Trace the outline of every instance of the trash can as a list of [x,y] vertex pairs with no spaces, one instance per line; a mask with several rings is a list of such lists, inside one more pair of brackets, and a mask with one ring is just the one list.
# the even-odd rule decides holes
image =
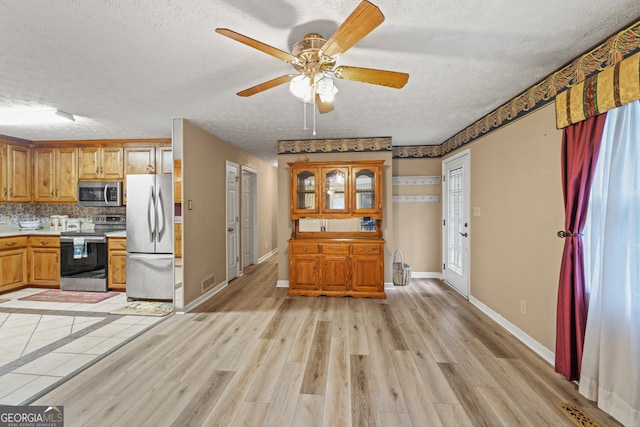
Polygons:
[[[393,265],[393,284],[396,286],[405,286],[410,283],[411,273],[411,267],[403,262],[403,255],[401,251],[395,250],[394,254]],[[399,262],[398,259],[398,254],[399,256]]]

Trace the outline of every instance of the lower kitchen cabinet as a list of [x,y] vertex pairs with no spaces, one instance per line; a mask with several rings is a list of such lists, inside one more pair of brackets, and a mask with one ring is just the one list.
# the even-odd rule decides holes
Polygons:
[[112,291],[126,292],[126,289],[126,237],[108,237],[108,288]]
[[175,223],[174,226],[174,256],[177,258],[182,258],[182,223]]
[[0,292],[8,291],[14,289],[22,287],[27,283],[27,236],[20,236],[18,237],[8,237],[0,238]]
[[385,298],[384,287],[383,248],[384,242],[380,240],[373,241],[369,240],[364,241],[356,239],[344,242],[326,241],[321,241],[314,239],[294,239],[289,241],[289,295],[300,295],[315,296],[322,295]]
[[56,236],[30,236],[28,239],[28,280],[29,284],[46,287],[58,288],[60,284],[60,239]]

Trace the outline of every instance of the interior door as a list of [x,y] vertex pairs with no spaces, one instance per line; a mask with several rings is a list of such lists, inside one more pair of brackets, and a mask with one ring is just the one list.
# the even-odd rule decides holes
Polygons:
[[255,227],[255,220],[256,216],[255,209],[255,180],[256,176],[255,172],[243,167],[242,172],[242,262],[242,268],[255,263],[256,244]]
[[469,294],[469,255],[470,238],[469,215],[470,194],[469,189],[469,153],[466,151],[458,155],[443,161],[443,180],[442,184],[443,202],[443,279],[464,296],[468,298]]
[[239,272],[239,235],[238,231],[239,225],[239,197],[238,192],[239,170],[238,164],[227,161],[226,166],[226,211],[227,239],[227,281],[230,281],[238,276]]

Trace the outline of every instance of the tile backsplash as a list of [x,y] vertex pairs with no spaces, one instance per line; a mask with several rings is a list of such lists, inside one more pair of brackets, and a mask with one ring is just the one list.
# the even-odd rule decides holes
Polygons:
[[39,219],[42,223],[48,223],[50,215],[67,215],[71,218],[79,218],[93,221],[94,216],[100,214],[114,214],[123,215],[127,212],[125,207],[98,208],[94,207],[87,207],[74,204],[0,204],[0,218],[2,224],[17,224],[18,221]]

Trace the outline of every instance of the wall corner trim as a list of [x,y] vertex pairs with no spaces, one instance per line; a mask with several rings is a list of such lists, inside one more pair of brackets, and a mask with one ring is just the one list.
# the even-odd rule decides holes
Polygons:
[[509,332],[546,361],[553,366],[555,362],[555,353],[545,347],[506,319],[473,296],[470,296],[469,301],[472,304]]
[[279,250],[280,249],[276,248],[264,255],[258,259],[258,264],[262,263],[263,262],[271,256],[277,253]]
[[281,288],[289,288],[289,280],[277,280],[277,282],[276,287]]

